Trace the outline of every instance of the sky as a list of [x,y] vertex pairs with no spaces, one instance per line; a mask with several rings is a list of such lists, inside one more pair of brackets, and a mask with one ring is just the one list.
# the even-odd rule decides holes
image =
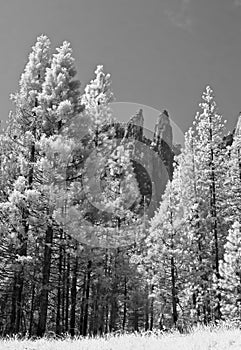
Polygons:
[[53,52],[65,40],[70,41],[72,46],[79,78],[83,88],[93,77],[93,73],[97,64],[103,64],[105,71],[111,74],[116,101],[144,105],[159,111],[166,109],[169,113],[171,119],[184,133],[191,125],[206,85],[210,85],[214,91],[219,113],[228,120],[227,131],[234,129],[241,107],[241,0],[20,0],[1,1],[0,22],[0,44],[1,48],[0,67],[0,93],[1,119],[4,123],[12,106],[8,96],[18,89],[18,82],[32,47],[40,34],[46,34],[52,42]]

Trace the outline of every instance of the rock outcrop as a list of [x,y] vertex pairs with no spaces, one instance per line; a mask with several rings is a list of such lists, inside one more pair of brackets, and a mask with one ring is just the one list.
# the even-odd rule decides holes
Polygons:
[[[155,212],[159,206],[161,199],[166,187],[168,180],[172,179],[173,173],[173,169],[174,155],[179,153],[178,147],[173,146],[173,135],[168,112],[164,110],[158,117],[156,123],[154,132],[143,132],[144,118],[142,108],[135,115],[131,117],[128,123],[124,125],[120,123],[114,124],[115,130],[115,138],[118,138],[120,141],[128,138],[140,141],[135,144],[133,158],[131,157],[134,172],[138,183],[141,196],[140,202],[134,203],[132,208],[133,212],[146,213],[149,219],[154,216]],[[95,222],[108,222],[110,214],[101,211],[91,206],[89,212],[85,214],[88,221]],[[106,126],[107,129],[111,126]],[[105,133],[107,130],[103,130]]]
[[237,124],[235,130],[234,135],[241,135],[241,113],[240,111],[238,118]]
[[132,124],[142,127],[143,127],[144,122],[143,111],[141,108],[135,115],[131,117],[129,123]]
[[[158,116],[154,130],[154,134],[150,132],[150,136],[143,135],[143,128],[144,120],[143,111],[139,110],[130,120],[127,125],[128,127],[128,135],[135,138],[143,144],[146,144],[146,148],[144,145],[143,159],[141,163],[133,162],[134,171],[137,179],[142,197],[141,206],[144,207],[144,202],[148,209],[148,216],[152,217],[158,207],[167,184],[168,180],[172,179],[174,155],[180,153],[178,148],[173,147],[173,135],[168,112],[165,110]],[[144,166],[140,164],[145,164]]]
[[128,136],[134,136],[136,139],[141,140],[142,140],[143,136],[143,128],[144,122],[143,111],[141,108],[135,115],[131,117],[128,123]]
[[173,142],[173,135],[168,112],[165,110],[164,110],[157,119],[154,132],[154,142],[157,143],[161,140],[162,140],[171,148],[172,148]]
[[228,133],[228,135],[225,135],[223,138],[222,147],[224,147],[231,146],[233,142],[234,137],[237,136],[241,136],[241,113],[240,111],[238,118],[236,126],[233,131]]

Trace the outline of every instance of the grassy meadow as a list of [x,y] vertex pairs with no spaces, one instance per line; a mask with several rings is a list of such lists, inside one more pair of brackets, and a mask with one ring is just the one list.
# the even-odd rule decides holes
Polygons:
[[33,340],[12,338],[0,340],[0,349],[3,350],[85,350],[230,350],[241,350],[241,330],[238,328],[223,326],[218,327],[200,327],[193,329],[189,334],[181,334],[177,332],[172,332],[165,334],[146,333],[118,335],[111,335],[100,338],[83,338],[77,337],[73,339],[68,337],[61,340],[52,338],[52,339],[45,338]]

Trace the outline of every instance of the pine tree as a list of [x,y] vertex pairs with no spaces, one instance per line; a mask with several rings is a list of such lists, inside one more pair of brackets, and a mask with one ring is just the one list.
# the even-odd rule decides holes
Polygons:
[[[216,107],[211,90],[208,86],[203,95],[203,101],[200,105],[203,113],[197,113],[193,126],[186,134],[184,147],[181,154],[176,160],[178,165],[174,172],[172,186],[168,185],[160,207],[160,213],[155,215],[156,226],[160,228],[159,232],[151,225],[150,236],[154,241],[149,238],[150,253],[154,250],[152,242],[158,242],[157,233],[160,232],[160,236],[165,237],[166,228],[170,223],[170,219],[166,216],[170,209],[169,198],[175,198],[177,202],[176,207],[171,210],[174,220],[179,211],[180,206],[181,217],[180,234],[182,238],[182,245],[180,245],[178,235],[173,237],[173,245],[179,251],[182,268],[177,272],[180,279],[179,302],[180,306],[179,319],[185,322],[190,316],[198,322],[208,322],[220,317],[220,294],[216,288],[219,277],[219,260],[223,253],[222,248],[226,230],[223,212],[223,188],[226,167],[224,163],[226,154],[220,146],[222,141],[223,128],[222,117],[217,114]],[[162,247],[156,255],[162,259]],[[165,278],[162,283],[165,287]]]
[[[222,215],[222,194],[224,181],[225,169],[223,163],[225,151],[220,147],[222,140],[224,129],[224,124],[221,117],[217,112],[216,104],[214,100],[213,93],[210,87],[207,87],[202,97],[203,101],[200,105],[203,113],[198,113],[195,119],[196,143],[196,148],[198,156],[198,173],[200,188],[201,186],[203,204],[208,199],[206,222],[206,235],[210,235],[209,243],[212,248],[209,254],[209,261],[215,274],[214,279],[219,279],[219,260],[222,255],[222,251],[221,249],[225,234],[224,219]],[[212,299],[212,309],[211,313],[215,313],[210,317],[220,318],[220,293],[215,291],[215,287],[213,286],[214,289]]]
[[240,204],[241,196],[241,153],[240,155],[241,149],[241,134],[235,133],[232,145],[227,150],[227,154],[225,163],[226,167],[225,186],[223,192],[223,196],[225,203],[223,206],[223,212],[226,218],[227,225],[229,228],[232,223],[236,221],[240,221],[241,208]]
[[[44,175],[43,180],[46,187],[43,193],[46,203],[46,219],[45,244],[43,261],[42,282],[42,286],[40,298],[40,304],[37,334],[41,336],[45,333],[46,326],[48,305],[48,301],[51,266],[52,249],[54,233],[54,209],[56,201],[56,197],[55,193],[59,191],[59,186],[56,187],[56,178],[61,167],[64,168],[64,174],[62,173],[61,183],[65,188],[66,176],[66,169],[67,165],[65,157],[68,159],[71,154],[71,148],[69,148],[69,140],[64,137],[62,129],[81,111],[80,96],[79,88],[80,84],[78,80],[74,80],[76,73],[72,51],[68,42],[64,42],[62,46],[57,49],[57,53],[53,55],[51,65],[47,70],[42,92],[39,98],[40,107],[37,112],[43,120],[43,130],[44,134],[39,143],[40,148],[44,157],[39,165],[40,169],[44,170]],[[52,187],[52,193],[49,197],[49,191]]]
[[113,121],[111,112],[110,108],[110,104],[114,99],[114,95],[111,88],[111,77],[109,73],[105,73],[102,65],[98,65],[95,71],[95,78],[85,87],[85,91],[82,97],[82,102],[84,105],[87,113],[93,124],[93,128],[97,133],[99,128],[104,124]]
[[27,258],[28,242],[29,238],[33,235],[34,229],[31,227],[32,209],[35,205],[35,202],[38,195],[34,188],[34,164],[36,160],[36,155],[35,144],[38,136],[36,131],[40,123],[36,114],[36,109],[38,105],[37,97],[41,90],[46,68],[49,64],[49,58],[50,44],[49,39],[45,36],[40,36],[37,41],[29,57],[29,60],[21,77],[19,92],[12,96],[13,101],[15,105],[15,112],[10,114],[6,134],[9,140],[12,148],[12,155],[17,155],[17,165],[18,173],[11,180],[13,185],[9,194],[7,207],[9,224],[15,228],[15,233],[17,238],[16,251],[16,271],[13,286],[11,320],[11,332],[19,332],[22,316],[22,308],[24,289],[25,269],[24,265]]
[[237,221],[233,225],[232,229],[230,229],[227,237],[227,241],[224,247],[225,252],[223,260],[220,261],[220,271],[221,275],[220,286],[222,291],[221,308],[223,318],[227,320],[236,320],[241,321],[241,312],[240,308],[241,298],[241,234],[240,225]]
[[179,176],[179,180],[181,184],[181,194],[180,194],[183,212],[183,238],[186,243],[185,248],[186,252],[184,266],[187,273],[184,280],[182,296],[180,296],[180,301],[183,306],[184,313],[183,316],[185,321],[192,319],[192,322],[208,322],[210,303],[209,301],[210,277],[213,273],[212,267],[210,263],[210,242],[212,238],[210,234],[207,230],[207,217],[209,210],[207,202],[203,195],[202,177],[204,173],[202,170],[203,164],[203,160],[200,156],[198,145],[198,140],[195,136],[195,129],[191,127],[185,135],[185,142],[181,153],[177,158]]
[[183,262],[185,258],[186,243],[182,228],[182,206],[180,194],[181,192],[181,185],[177,167],[174,173],[173,181],[168,183],[159,208],[151,222],[148,236],[146,240],[147,250],[147,254],[144,259],[144,263],[148,269],[150,282],[153,297],[157,306],[156,310],[157,314],[155,318],[159,317],[159,321],[162,319],[161,327],[176,327],[179,317],[182,312],[182,309],[179,303],[179,295],[182,291],[181,283],[183,276]]

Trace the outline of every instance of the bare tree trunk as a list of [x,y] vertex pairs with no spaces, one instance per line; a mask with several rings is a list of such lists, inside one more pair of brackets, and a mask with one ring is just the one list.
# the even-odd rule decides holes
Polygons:
[[62,330],[64,333],[65,329],[65,310],[66,292],[66,280],[67,276],[66,269],[66,235],[63,233],[64,234],[63,237],[65,244],[64,242],[63,251],[63,258],[62,275],[62,299],[61,303],[62,311],[61,315],[62,321]]
[[127,317],[127,278],[125,275],[124,282],[124,300],[123,315],[122,329],[125,330],[126,323]]
[[102,299],[101,298],[99,291],[99,282],[97,282],[97,284],[94,289],[93,294],[93,312],[92,329],[92,333],[95,337],[96,336],[98,332],[99,322],[99,316],[100,318],[98,301]]
[[109,305],[107,302],[105,313],[105,334],[109,332],[109,326],[108,328],[109,322]]
[[63,256],[62,237],[62,230],[60,233],[60,241],[59,254],[58,273],[58,279],[57,298],[57,303],[56,322],[56,333],[58,336],[61,332],[61,303],[62,291],[61,293],[62,287],[62,274]]
[[43,336],[46,330],[47,313],[48,307],[48,298],[50,285],[49,284],[50,279],[51,259],[52,252],[53,234],[53,229],[51,225],[49,225],[46,230],[45,243],[44,256],[43,269],[42,276],[43,274],[42,283],[42,287],[40,295],[40,304],[39,317],[37,331],[37,335],[39,336]]
[[134,312],[134,330],[138,332],[139,330],[139,318],[138,309],[135,309]]
[[116,285],[114,285],[112,292],[115,295],[112,295],[111,305],[110,322],[109,327],[109,331],[111,332],[116,330],[116,326],[117,310],[117,302],[115,292],[116,294]]
[[[22,299],[24,280],[24,268],[22,264],[20,262],[19,271],[17,272],[16,291],[16,316],[15,333],[18,333],[20,330],[21,321],[22,309]],[[20,247],[18,251],[19,256],[26,256],[27,254],[27,240],[28,232],[27,215],[25,209],[23,212],[23,217],[24,235],[20,234],[19,235]]]
[[93,261],[89,260],[87,266],[87,273],[86,288],[85,305],[84,311],[83,328],[83,336],[86,336],[87,334],[88,326],[88,322],[89,304],[90,286],[91,272],[92,262]]
[[82,297],[80,311],[80,317],[79,330],[81,335],[83,335],[84,319],[84,307],[85,303],[86,287],[86,275],[85,273],[84,278],[83,284]]
[[105,302],[105,298],[106,297],[102,296],[102,301],[100,309],[100,314],[99,318],[100,320],[98,329],[98,333],[101,337],[103,335],[105,323],[105,306],[106,308]]
[[69,323],[68,325],[69,317],[69,299],[70,281],[70,255],[68,252],[67,257],[67,263],[66,280],[66,294],[65,299],[66,297],[65,310],[65,332],[68,332],[69,328]]
[[110,332],[116,330],[116,322],[118,309],[117,298],[118,289],[117,270],[117,258],[119,253],[119,249],[117,249],[117,250],[114,257],[114,265],[112,275],[112,282],[111,301],[110,320],[109,328]]
[[177,318],[178,320],[177,307],[177,303],[176,286],[175,270],[175,266],[174,257],[171,257],[171,274],[172,292],[172,307],[173,323],[176,328]]
[[70,335],[73,337],[75,334],[75,330],[76,312],[76,305],[77,287],[77,281],[78,263],[78,257],[76,256],[74,260],[74,263],[72,273],[71,295],[71,300],[70,319]]
[[15,330],[16,311],[16,292],[17,276],[17,272],[15,272],[14,277],[13,288],[12,292],[11,309],[10,326],[10,335],[14,334]]
[[29,330],[28,332],[30,337],[32,335],[33,321],[34,312],[34,308],[35,292],[35,282],[33,281],[32,285],[31,302],[30,315],[29,326]]
[[[152,297],[151,296],[150,312],[150,328],[151,332],[153,330],[154,322],[154,298]],[[151,293],[153,292],[154,288],[153,284],[151,287]]]
[[148,284],[146,284],[146,286],[145,291],[146,289],[145,298],[146,296],[145,305],[145,330],[146,332],[149,328],[149,301],[148,296],[149,298],[148,291]]

